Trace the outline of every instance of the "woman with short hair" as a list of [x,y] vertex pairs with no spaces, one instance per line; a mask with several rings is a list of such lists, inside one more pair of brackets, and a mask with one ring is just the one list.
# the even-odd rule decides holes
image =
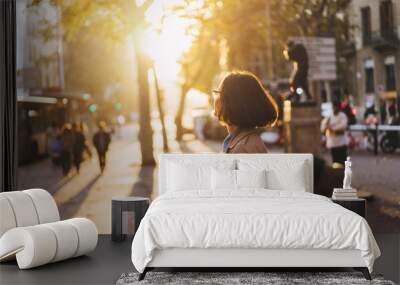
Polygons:
[[222,81],[218,89],[213,91],[216,96],[214,103],[215,114],[218,118],[227,128],[229,134],[225,139],[223,143],[223,152],[228,153],[264,153],[269,152],[261,139],[257,131],[258,127],[273,126],[277,120],[278,116],[278,110],[276,102],[263,87],[259,79],[252,73],[245,71],[236,71],[228,74]]

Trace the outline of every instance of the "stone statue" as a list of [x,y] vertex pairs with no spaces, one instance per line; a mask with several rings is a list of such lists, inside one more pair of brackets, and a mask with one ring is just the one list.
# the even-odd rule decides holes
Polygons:
[[309,63],[308,54],[306,48],[303,44],[290,41],[287,45],[285,51],[284,49],[284,54],[287,60],[293,61],[293,71],[290,80],[290,93],[287,99],[293,102],[299,102],[310,101],[311,98],[308,86],[308,77]]
[[351,184],[352,177],[352,173],[351,164],[352,166],[351,158],[349,157],[347,157],[347,159],[345,162],[344,178],[343,185],[343,189],[352,189]]

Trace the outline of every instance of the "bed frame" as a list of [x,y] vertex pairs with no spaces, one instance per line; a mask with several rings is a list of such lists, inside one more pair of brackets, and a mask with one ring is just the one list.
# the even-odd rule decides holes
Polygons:
[[145,269],[139,276],[139,280],[143,280],[147,272],[157,268],[231,268],[240,271],[246,271],[246,269],[263,268],[339,268],[348,267],[362,272],[367,281],[372,279],[359,250],[340,250],[318,249],[239,249],[235,248],[219,249],[212,248],[208,249],[182,248],[169,248],[171,249],[156,250],[152,260]]
[[[359,250],[301,249],[265,249],[233,248],[209,248],[205,249],[191,248],[170,248],[156,250],[151,261],[139,276],[139,280],[143,280],[147,272],[156,268],[231,268],[238,271],[246,271],[246,269],[255,268],[337,268],[349,267],[362,272],[367,281],[372,279]],[[224,160],[229,159],[233,160],[243,158],[250,159],[255,158],[259,159],[264,156],[272,160],[287,159],[305,161],[307,166],[307,186],[306,191],[313,193],[313,158],[312,154],[223,154]],[[179,159],[198,160],[202,160],[206,159],[211,162],[221,158],[221,154],[208,154],[161,154],[159,157],[159,195],[166,191],[164,188],[167,178],[166,161],[173,161]]]

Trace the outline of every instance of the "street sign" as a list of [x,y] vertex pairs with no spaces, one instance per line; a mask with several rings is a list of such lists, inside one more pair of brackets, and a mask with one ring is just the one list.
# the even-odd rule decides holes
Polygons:
[[290,37],[288,41],[292,41],[297,44],[303,44],[306,49],[308,55],[309,65],[309,70],[308,75],[310,80],[322,81],[331,80],[336,80],[336,56],[335,39],[326,37]]

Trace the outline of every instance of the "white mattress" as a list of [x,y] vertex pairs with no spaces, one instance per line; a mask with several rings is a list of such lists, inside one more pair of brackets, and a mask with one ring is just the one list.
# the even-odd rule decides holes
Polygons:
[[197,191],[168,192],[154,200],[139,227],[132,244],[132,260],[135,267],[140,273],[151,262],[157,249],[182,248],[208,249],[212,248],[263,249],[322,249],[345,250],[359,250],[367,267],[372,271],[374,260],[381,254],[367,222],[362,217],[332,202],[328,198],[305,192],[267,190],[263,189],[249,189],[231,192],[227,191],[200,195]]

